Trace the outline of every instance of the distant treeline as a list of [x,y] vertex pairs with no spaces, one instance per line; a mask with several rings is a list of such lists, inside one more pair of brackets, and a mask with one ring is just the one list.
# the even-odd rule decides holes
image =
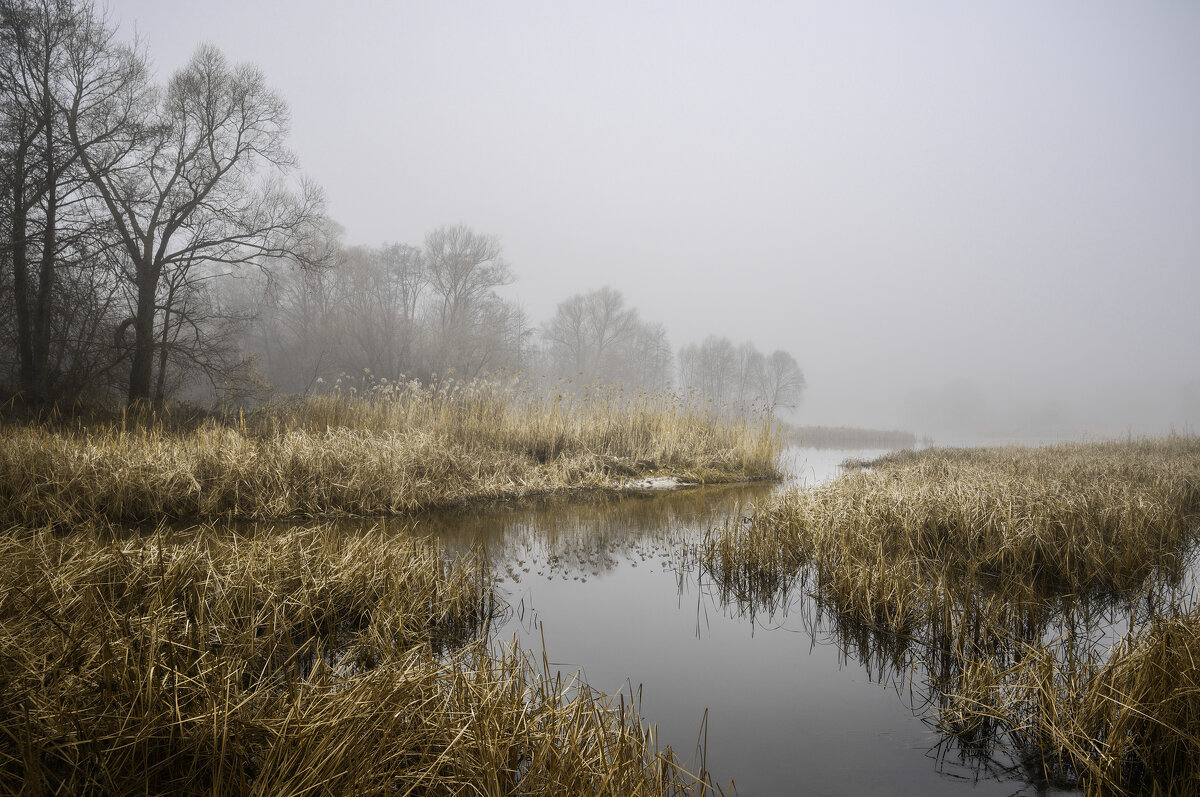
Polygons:
[[910,432],[895,430],[880,430],[851,427],[834,427],[785,425],[784,436],[787,441],[795,445],[813,448],[884,448],[891,449],[916,447],[918,438]]
[[143,46],[122,41],[104,13],[88,0],[0,0],[0,401],[15,396],[31,406],[197,403],[247,406],[278,394],[312,394],[416,380],[428,386],[504,372],[562,381],[556,392],[596,382],[652,392],[667,389],[693,395],[719,414],[768,414],[797,405],[805,388],[804,374],[792,354],[714,335],[676,350],[662,325],[644,317],[608,285],[569,296],[540,324],[498,290],[517,279],[497,238],[461,224],[437,226],[421,242],[352,247],[341,239],[341,226],[327,215],[321,188],[300,173],[287,145],[290,119],[286,103],[254,65],[232,63],[215,47],[204,44],[172,78],[160,81]]

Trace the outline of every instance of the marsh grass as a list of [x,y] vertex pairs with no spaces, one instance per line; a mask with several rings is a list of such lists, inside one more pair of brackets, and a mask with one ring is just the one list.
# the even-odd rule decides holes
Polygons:
[[0,427],[0,523],[36,527],[98,521],[133,523],[172,518],[274,517],[396,514],[485,500],[518,498],[577,488],[612,488],[638,476],[671,475],[693,482],[710,483],[777,478],[780,441],[768,424],[719,418],[671,394],[626,394],[615,387],[530,395],[508,382],[447,383],[436,387],[382,381],[361,392],[344,391],[281,402],[247,415],[174,417],[171,412],[80,421],[48,417],[40,423],[10,423]]
[[810,592],[815,613],[836,628],[840,645],[877,673],[901,679],[920,669],[940,729],[983,758],[1001,742],[1021,752],[1035,781],[1083,786],[1091,794],[1137,792],[1194,793],[1200,786],[1200,628],[1193,589],[1184,583],[1200,533],[1200,439],[1177,437],[1151,441],[1060,446],[1038,449],[937,449],[888,455],[819,488],[791,491],[709,535],[696,555],[725,598],[747,610],[773,612],[792,606],[798,592]]
[[78,530],[70,534],[10,529],[0,542],[0,793],[37,793],[627,795],[705,794],[709,786],[685,773],[669,749],[661,751],[634,708],[555,675],[514,648],[493,652],[478,638],[497,611],[486,566],[472,555],[448,559],[430,544],[377,531],[351,533],[326,526],[280,533],[240,534],[210,526],[183,531],[126,532]]
[[939,449],[891,454],[820,488],[792,490],[762,509],[744,527],[732,527],[714,543],[714,553],[736,558],[743,551],[745,561],[813,564],[821,592],[841,596],[847,611],[896,624],[910,614],[918,617],[928,608],[922,596],[933,591],[988,589],[1032,599],[1045,594],[1095,594],[1135,588],[1155,571],[1179,574],[1200,528],[1200,438],[1170,438],[1146,442],[1066,445],[1046,448]]

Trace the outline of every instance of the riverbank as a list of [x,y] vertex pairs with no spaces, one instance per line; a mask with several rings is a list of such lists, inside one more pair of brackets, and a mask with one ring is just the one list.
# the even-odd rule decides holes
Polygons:
[[404,514],[483,501],[514,499],[578,489],[621,489],[642,479],[661,478],[704,484],[778,478],[781,443],[768,424],[718,418],[668,393],[631,396],[596,390],[577,396],[529,397],[491,382],[436,388],[404,383],[363,396],[335,394],[292,400],[245,415],[206,416],[182,424],[168,414],[75,423],[9,423],[0,428],[0,523],[30,527],[61,526],[87,522],[142,523],[165,519],[268,518]]

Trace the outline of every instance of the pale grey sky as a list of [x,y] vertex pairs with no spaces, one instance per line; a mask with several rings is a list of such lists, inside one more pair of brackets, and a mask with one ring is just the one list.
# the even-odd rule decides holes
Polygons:
[[302,2],[110,0],[112,21],[142,37],[163,80],[206,40],[237,61],[255,61],[293,109],[292,145],[305,172],[327,189],[329,211],[353,243],[418,242],[437,225],[461,222],[500,237],[519,281],[506,290],[539,322],[566,296],[609,283],[649,318],[666,324],[676,346],[714,333],[794,352],[810,383],[800,422],[936,428],[953,406],[976,407],[994,429],[1034,415],[1084,421],[1095,434],[1200,422],[1200,2],[491,2]]

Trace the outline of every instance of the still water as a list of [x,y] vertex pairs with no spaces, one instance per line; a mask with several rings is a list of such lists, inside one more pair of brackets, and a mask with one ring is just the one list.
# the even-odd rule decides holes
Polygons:
[[[706,737],[706,766],[721,787],[733,780],[739,795],[1001,795],[1057,793],[1031,784],[1021,764],[1000,752],[984,757],[962,755],[934,728],[922,703],[922,676],[847,655],[837,635],[799,588],[776,611],[750,613],[722,600],[719,591],[693,564],[687,552],[707,531],[747,512],[752,503],[770,496],[780,485],[740,485],[622,496],[596,496],[445,516],[423,522],[419,532],[437,536],[452,548],[481,547],[492,563],[510,612],[492,631],[497,644],[514,639],[526,650],[541,651],[565,676],[577,672],[595,689],[640,694],[644,721],[657,726],[661,745],[670,744],[685,761]],[[881,452],[792,450],[789,455],[794,481],[809,486],[833,477],[845,457],[869,458]]]

